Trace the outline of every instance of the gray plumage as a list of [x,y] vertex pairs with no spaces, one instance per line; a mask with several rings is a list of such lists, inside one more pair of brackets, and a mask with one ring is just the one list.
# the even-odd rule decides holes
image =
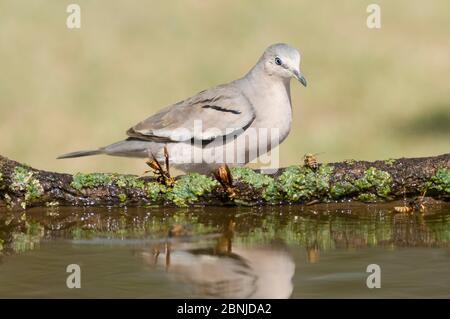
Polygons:
[[[300,55],[297,50],[285,44],[276,44],[267,48],[255,66],[243,77],[237,80],[202,91],[195,95],[175,104],[168,106],[157,113],[134,126],[127,131],[128,139],[94,150],[73,152],[63,155],[57,158],[69,158],[102,154],[131,157],[148,157],[150,153],[161,159],[163,146],[167,146],[170,156],[171,164],[183,170],[203,171],[209,167],[211,163],[192,163],[183,155],[183,151],[191,151],[197,148],[205,149],[218,146],[217,142],[227,136],[232,135],[239,141],[249,137],[251,129],[278,129],[280,134],[278,141],[272,141],[267,151],[282,142],[289,132],[291,124],[291,114],[290,80],[293,76],[306,87],[306,81],[299,71]],[[255,156],[249,155],[256,146],[246,146],[244,151],[247,155],[244,163],[236,163],[231,160],[223,160],[230,165],[242,165],[252,160]],[[232,146],[224,144],[222,148],[224,153],[230,150]],[[201,127],[199,131],[199,122]]]

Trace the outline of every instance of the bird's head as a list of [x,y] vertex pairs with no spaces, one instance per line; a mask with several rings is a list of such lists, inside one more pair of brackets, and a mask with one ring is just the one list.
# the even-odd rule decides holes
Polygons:
[[268,47],[265,51],[262,57],[260,62],[264,62],[264,68],[268,75],[273,76],[277,76],[284,79],[289,79],[293,77],[297,79],[302,85],[307,86],[306,80],[300,71],[300,53],[294,48],[286,44],[280,43],[282,44],[275,44]]

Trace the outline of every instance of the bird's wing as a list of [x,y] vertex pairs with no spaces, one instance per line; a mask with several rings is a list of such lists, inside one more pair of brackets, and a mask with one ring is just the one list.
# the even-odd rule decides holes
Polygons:
[[227,84],[203,91],[192,97],[170,106],[163,109],[159,112],[139,123],[127,131],[128,136],[143,140],[171,142],[169,141],[187,141],[192,139],[199,140],[212,140],[217,137],[232,134],[240,134],[239,130],[243,131],[252,123],[255,117],[255,112],[252,105],[245,95],[238,89],[231,84]]

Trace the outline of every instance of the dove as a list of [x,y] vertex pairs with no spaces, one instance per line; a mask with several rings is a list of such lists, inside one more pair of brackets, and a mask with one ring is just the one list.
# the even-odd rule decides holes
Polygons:
[[205,173],[220,165],[241,166],[256,160],[283,142],[290,132],[292,119],[292,109],[290,89],[290,82],[293,77],[306,87],[307,83],[300,70],[300,53],[288,44],[280,43],[268,47],[253,67],[241,78],[200,92],[193,96],[166,107],[132,127],[126,132],[127,139],[93,150],[73,152],[57,157],[61,159],[103,154],[117,156],[144,158],[152,157],[158,161],[164,160],[170,154],[170,165],[186,172],[196,172]]

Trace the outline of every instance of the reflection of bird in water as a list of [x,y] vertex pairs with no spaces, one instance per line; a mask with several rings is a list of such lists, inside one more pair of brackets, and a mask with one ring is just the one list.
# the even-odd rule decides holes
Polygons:
[[314,264],[312,263],[317,263],[319,258],[319,249],[317,243],[312,244],[314,245],[310,245],[306,247],[306,262],[309,263]]
[[193,288],[196,295],[200,297],[227,298],[289,298],[293,290],[292,279],[295,269],[295,265],[289,251],[281,244],[254,247],[248,246],[233,246],[231,252],[231,237],[226,232],[215,241],[193,243],[188,243],[180,238],[180,241],[171,241],[166,244],[164,250],[152,253],[144,252],[143,257],[150,264],[165,266],[167,271],[176,280],[188,284]]

